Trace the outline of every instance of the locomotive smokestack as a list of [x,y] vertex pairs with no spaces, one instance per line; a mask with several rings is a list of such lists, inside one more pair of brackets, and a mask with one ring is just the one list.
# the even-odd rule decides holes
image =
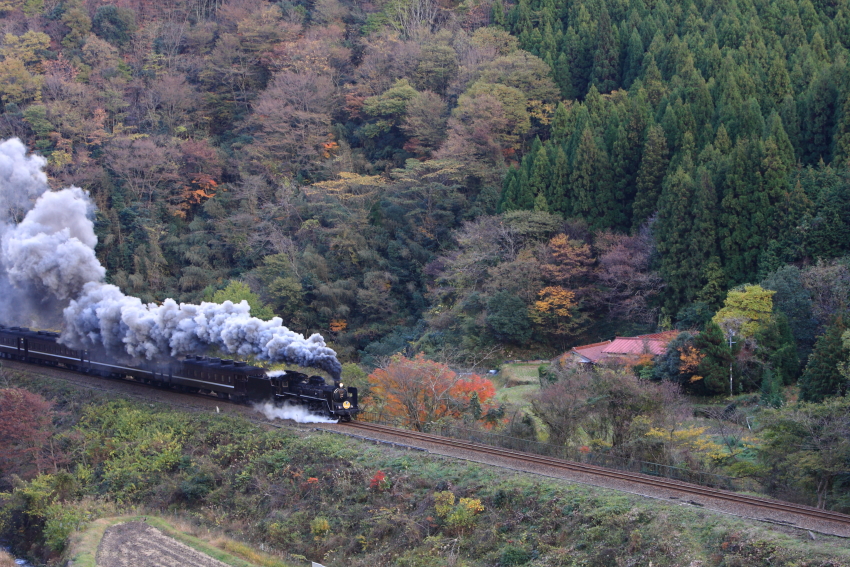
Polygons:
[[[5,217],[0,230],[0,280],[7,280],[13,289],[31,297],[48,297],[41,305],[64,303],[62,343],[77,349],[102,349],[113,358],[130,361],[151,360],[202,353],[212,346],[231,354],[321,368],[337,380],[342,370],[335,353],[318,333],[307,338],[286,328],[278,317],[266,322],[250,316],[248,302],[187,304],[168,299],[161,305],[144,304],[137,298],[124,295],[116,286],[103,283],[105,272],[93,252],[97,242],[91,218],[94,208],[83,190],[74,187],[50,193],[42,169],[46,160],[37,156],[26,156],[25,147],[17,139],[0,143],[0,201]],[[12,313],[13,307],[7,306],[2,313]]]

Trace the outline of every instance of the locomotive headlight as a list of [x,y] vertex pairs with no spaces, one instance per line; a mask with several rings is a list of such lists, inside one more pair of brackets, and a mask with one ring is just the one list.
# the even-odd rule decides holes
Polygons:
[[348,401],[344,401],[342,405],[344,409],[349,409],[351,406],[350,402]]

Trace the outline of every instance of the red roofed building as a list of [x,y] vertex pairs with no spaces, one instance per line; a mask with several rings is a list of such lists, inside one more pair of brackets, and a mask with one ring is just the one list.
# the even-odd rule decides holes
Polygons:
[[605,360],[627,362],[637,361],[640,356],[648,354],[654,356],[666,354],[668,343],[678,335],[680,331],[666,331],[657,333],[632,337],[617,337],[612,341],[608,341],[575,347],[565,354],[565,358],[570,357],[575,362],[586,364],[596,364]]
[[604,349],[613,342],[611,340],[577,347],[576,346],[568,352],[579,362],[584,363],[596,363],[602,358]]

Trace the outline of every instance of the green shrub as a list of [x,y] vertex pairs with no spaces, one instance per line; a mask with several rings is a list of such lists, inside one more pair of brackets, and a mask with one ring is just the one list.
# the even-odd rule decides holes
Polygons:
[[522,565],[528,563],[532,558],[532,554],[528,551],[522,548],[514,546],[507,546],[502,551],[499,566],[506,567],[517,565]]

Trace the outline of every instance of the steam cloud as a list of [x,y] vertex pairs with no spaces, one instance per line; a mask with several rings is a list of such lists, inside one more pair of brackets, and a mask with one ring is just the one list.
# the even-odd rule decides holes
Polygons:
[[[42,297],[41,303],[31,307],[40,312],[55,310],[56,303],[64,305],[61,342],[73,348],[105,351],[109,356],[129,362],[154,361],[193,354],[203,354],[210,346],[241,357],[252,355],[262,360],[322,368],[337,379],[342,371],[335,353],[318,333],[307,338],[284,327],[280,318],[264,321],[250,316],[248,302],[187,304],[168,299],[161,305],[143,304],[138,298],[126,296],[115,286],[103,283],[105,271],[93,253],[97,240],[91,219],[94,208],[83,190],[73,187],[50,193],[42,169],[46,161],[38,156],[26,156],[26,149],[18,139],[0,143],[0,202],[4,215],[0,227],[0,285],[7,283],[24,298]],[[20,318],[23,303],[0,305],[2,315],[10,322]],[[27,215],[17,224],[13,224],[24,211]],[[26,314],[33,320],[44,319]]]
[[263,404],[255,404],[254,409],[263,414],[268,420],[279,419],[289,419],[301,423],[336,423],[336,420],[310,413],[307,409],[302,406],[287,405],[281,406],[275,406],[273,403],[267,402]]

